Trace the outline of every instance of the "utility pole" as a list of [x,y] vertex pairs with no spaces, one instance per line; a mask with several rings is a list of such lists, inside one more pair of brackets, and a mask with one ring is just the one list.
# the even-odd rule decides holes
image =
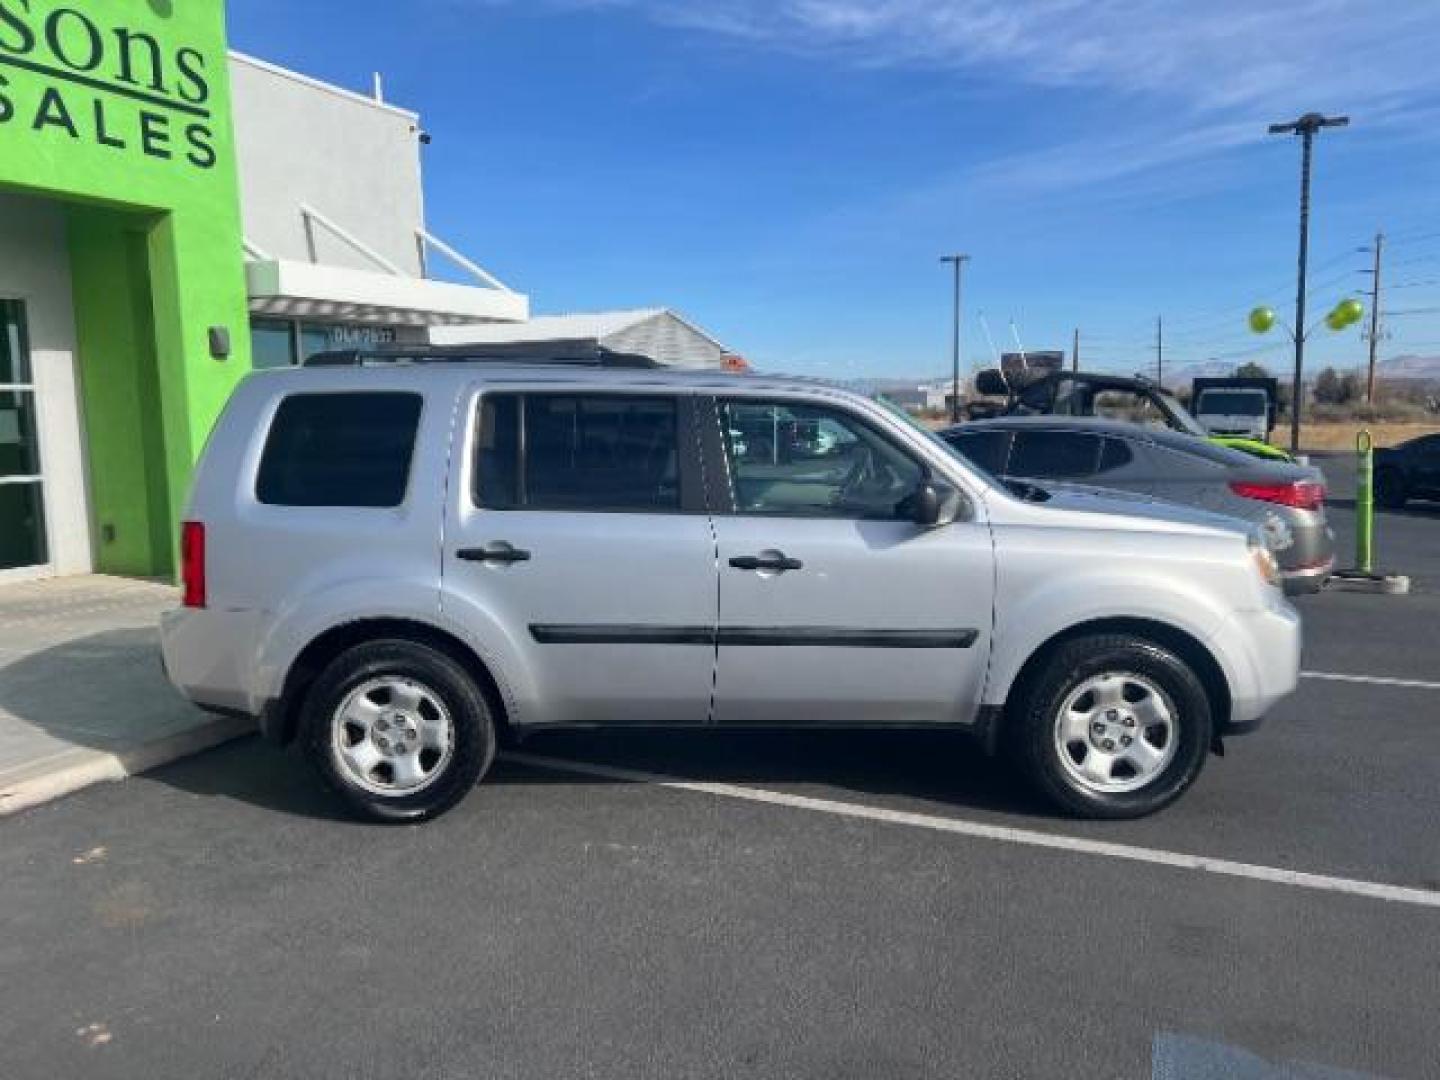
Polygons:
[[1163,345],[1163,317],[1157,316],[1156,344],[1157,360],[1157,376],[1156,381],[1157,385],[1163,385],[1163,372],[1164,368]]
[[1080,330],[1076,327],[1074,334],[1072,356],[1072,372],[1079,372],[1080,343]]
[[951,401],[951,423],[960,423],[961,345],[962,277],[964,264],[970,260],[970,255],[957,253],[940,257],[941,264],[952,264],[954,268],[953,348],[952,360],[953,364],[953,375]]
[[1375,392],[1377,357],[1380,332],[1379,318],[1380,314],[1381,265],[1384,236],[1382,232],[1377,232],[1375,239],[1371,300],[1368,369],[1365,400],[1367,404],[1373,404]]
[[1291,454],[1298,454],[1300,439],[1300,417],[1303,400],[1303,378],[1304,346],[1307,333],[1305,325],[1311,179],[1314,135],[1322,128],[1348,126],[1349,116],[1328,117],[1312,111],[1291,122],[1269,125],[1270,134],[1299,134],[1302,140],[1302,153],[1300,207],[1300,228],[1295,330],[1295,357],[1291,409]]

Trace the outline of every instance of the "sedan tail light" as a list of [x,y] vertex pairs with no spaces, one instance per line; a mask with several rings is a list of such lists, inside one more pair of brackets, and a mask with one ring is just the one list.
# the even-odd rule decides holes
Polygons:
[[183,593],[182,604],[188,608],[205,608],[207,603],[206,574],[206,535],[204,523],[188,521],[182,524],[180,549],[181,561],[181,578]]
[[1253,482],[1238,481],[1229,483],[1230,489],[1236,494],[1244,498],[1263,501],[1299,509],[1314,511],[1323,508],[1326,492],[1324,484],[1313,481],[1299,481],[1287,483]]

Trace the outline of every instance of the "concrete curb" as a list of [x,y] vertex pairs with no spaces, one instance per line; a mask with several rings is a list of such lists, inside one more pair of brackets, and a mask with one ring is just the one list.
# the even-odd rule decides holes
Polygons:
[[254,721],[225,717],[207,717],[195,726],[142,744],[114,751],[78,747],[42,761],[18,767],[0,779],[0,817],[43,804],[99,783],[122,780],[212,748],[255,731]]

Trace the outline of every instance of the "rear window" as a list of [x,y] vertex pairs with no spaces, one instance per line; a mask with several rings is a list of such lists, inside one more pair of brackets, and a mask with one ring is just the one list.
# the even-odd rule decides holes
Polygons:
[[262,457],[255,492],[260,503],[280,506],[389,508],[403,504],[422,406],[421,395],[397,392],[300,393],[286,398],[276,412]]
[[1009,444],[1010,432],[1003,430],[962,430],[946,433],[943,437],[950,446],[972,464],[994,476],[1004,475]]
[[1015,433],[1008,470],[1011,475],[1027,478],[1060,480],[1085,478],[1094,475],[1098,468],[1101,451],[1101,437],[1088,433],[1039,430],[1020,430]]

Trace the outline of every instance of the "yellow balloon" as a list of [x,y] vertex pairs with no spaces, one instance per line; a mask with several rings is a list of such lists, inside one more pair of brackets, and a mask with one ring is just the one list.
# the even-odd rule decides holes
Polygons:
[[1249,313],[1248,322],[1250,329],[1257,334],[1264,334],[1273,328],[1277,320],[1275,313],[1271,308],[1261,306],[1254,309]]

